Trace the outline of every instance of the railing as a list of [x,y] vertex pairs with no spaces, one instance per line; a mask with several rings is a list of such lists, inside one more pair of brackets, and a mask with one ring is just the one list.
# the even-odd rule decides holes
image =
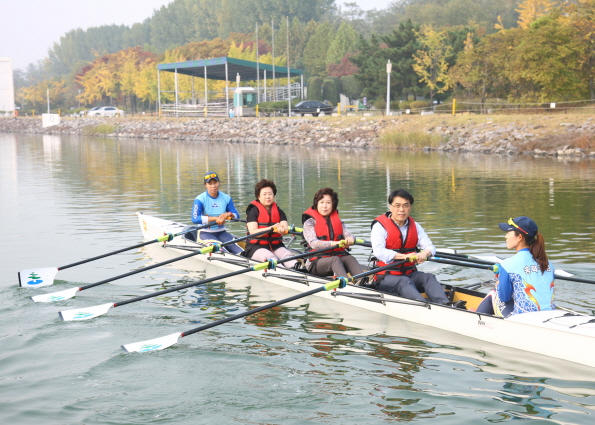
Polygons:
[[204,104],[162,104],[160,110],[161,116],[176,117],[225,117],[229,116],[229,110],[233,105],[223,101],[221,102],[211,102]]

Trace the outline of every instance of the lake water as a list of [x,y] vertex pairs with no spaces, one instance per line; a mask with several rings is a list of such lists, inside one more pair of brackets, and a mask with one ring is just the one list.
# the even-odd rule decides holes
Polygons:
[[[330,186],[339,191],[341,216],[355,235],[369,239],[369,222],[386,209],[387,192],[403,186],[416,198],[411,215],[423,224],[438,248],[456,248],[460,253],[510,256],[497,223],[522,214],[534,218],[545,236],[550,257],[558,267],[588,279],[595,279],[595,169],[592,162],[543,158],[348,150],[142,140],[121,140],[0,133],[0,217],[3,239],[0,249],[0,424],[260,424],[369,423],[410,421],[443,424],[507,423],[523,419],[545,424],[594,424],[595,370],[577,365],[494,345],[310,297],[184,338],[170,349],[146,354],[125,354],[120,345],[183,331],[295,294],[289,290],[242,276],[116,308],[100,318],[84,322],[61,322],[57,311],[120,301],[181,282],[226,273],[221,268],[187,260],[84,291],[75,298],[55,304],[35,304],[28,297],[95,282],[177,255],[153,245],[61,271],[52,288],[18,289],[17,274],[20,269],[63,265],[141,242],[136,211],[188,223],[193,198],[203,190],[202,175],[210,170],[220,173],[222,190],[232,195],[241,213],[254,197],[254,183],[265,176],[278,183],[277,201],[296,225],[319,187]],[[595,313],[595,288],[588,284],[556,281],[558,305],[589,313]],[[424,270],[436,273],[442,281],[461,285],[490,279],[487,271],[426,263]],[[370,251],[358,246],[354,253],[365,263]],[[241,224],[231,228],[241,234]]]

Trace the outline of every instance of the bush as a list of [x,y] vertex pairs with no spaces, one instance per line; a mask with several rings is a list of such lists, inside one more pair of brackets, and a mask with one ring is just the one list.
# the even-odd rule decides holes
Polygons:
[[399,110],[400,108],[400,102],[398,101],[391,101],[390,104],[390,109],[393,110]]
[[339,103],[339,92],[340,90],[338,77],[328,77],[324,79],[322,89],[322,95],[323,99],[328,101],[334,105]]
[[399,108],[400,110],[404,110],[411,109],[410,102],[406,101],[400,101],[399,104]]
[[431,104],[427,101],[414,101],[410,102],[410,107],[409,109],[417,110],[425,108],[428,108],[430,105]]
[[311,77],[308,81],[307,96],[307,100],[314,100],[323,101],[322,88],[323,83],[321,78],[317,77]]
[[373,102],[374,109],[386,109],[386,101],[382,98],[378,98]]
[[347,75],[349,76],[344,76],[340,78],[341,88],[340,92],[345,95],[351,99],[357,99],[361,96],[363,89],[362,85],[358,82],[354,75]]

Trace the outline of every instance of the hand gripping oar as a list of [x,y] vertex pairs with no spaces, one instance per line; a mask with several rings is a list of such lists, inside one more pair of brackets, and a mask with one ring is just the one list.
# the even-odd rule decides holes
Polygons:
[[125,277],[168,264],[177,261],[201,254],[213,253],[218,251],[222,247],[241,241],[269,233],[270,229],[249,235],[222,243],[216,243],[200,249],[195,252],[178,257],[133,271],[81,287],[76,287],[61,291],[47,294],[39,295],[31,297],[34,302],[50,302],[59,301],[71,298],[75,296],[77,292],[92,288]]
[[[467,267],[490,270],[496,274],[498,270],[498,264],[493,262],[473,259],[466,261],[462,260],[464,259],[456,260],[448,259],[439,257],[431,257],[427,260],[440,263],[453,265]],[[555,273],[554,276],[555,279],[571,281],[591,284],[595,284],[595,281],[591,280],[568,276],[569,273],[562,270],[559,271],[564,274]]]
[[185,284],[123,301],[115,303],[110,303],[84,308],[66,310],[59,312],[61,319],[65,321],[76,321],[92,319],[107,313],[110,308],[117,307],[180,290],[224,279],[246,273],[252,271],[257,271],[267,269],[274,269],[276,265],[302,258],[319,254],[333,249],[336,247],[331,247],[289,257],[275,261],[271,260],[257,264],[245,269],[206,279]]
[[215,222],[212,222],[198,227],[194,227],[185,231],[174,234],[169,233],[156,239],[114,251],[101,255],[63,266],[59,267],[53,267],[29,269],[25,269],[18,272],[19,286],[24,287],[36,288],[44,286],[49,286],[53,284],[55,276],[59,271],[113,255],[155,243],[164,242],[168,242],[181,235],[203,229],[218,224]]
[[334,289],[346,287],[348,282],[389,269],[409,261],[408,259],[397,262],[350,277],[341,277],[312,290],[263,306],[223,319],[190,330],[185,332],[179,332],[155,339],[132,343],[121,346],[123,350],[130,353],[135,352],[145,352],[165,349],[177,343],[178,339],[237,319],[262,311],[302,298],[309,296],[322,291],[328,291]]

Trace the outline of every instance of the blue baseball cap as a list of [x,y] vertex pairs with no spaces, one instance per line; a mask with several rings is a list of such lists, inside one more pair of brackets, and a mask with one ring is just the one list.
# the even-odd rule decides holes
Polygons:
[[531,219],[525,216],[520,216],[513,219],[511,217],[507,223],[500,223],[499,228],[503,231],[507,232],[516,230],[531,237],[535,237],[538,232],[538,227],[536,223]]
[[211,172],[206,172],[204,178],[204,182],[205,184],[211,180],[213,180],[220,181],[220,180],[217,173]]

